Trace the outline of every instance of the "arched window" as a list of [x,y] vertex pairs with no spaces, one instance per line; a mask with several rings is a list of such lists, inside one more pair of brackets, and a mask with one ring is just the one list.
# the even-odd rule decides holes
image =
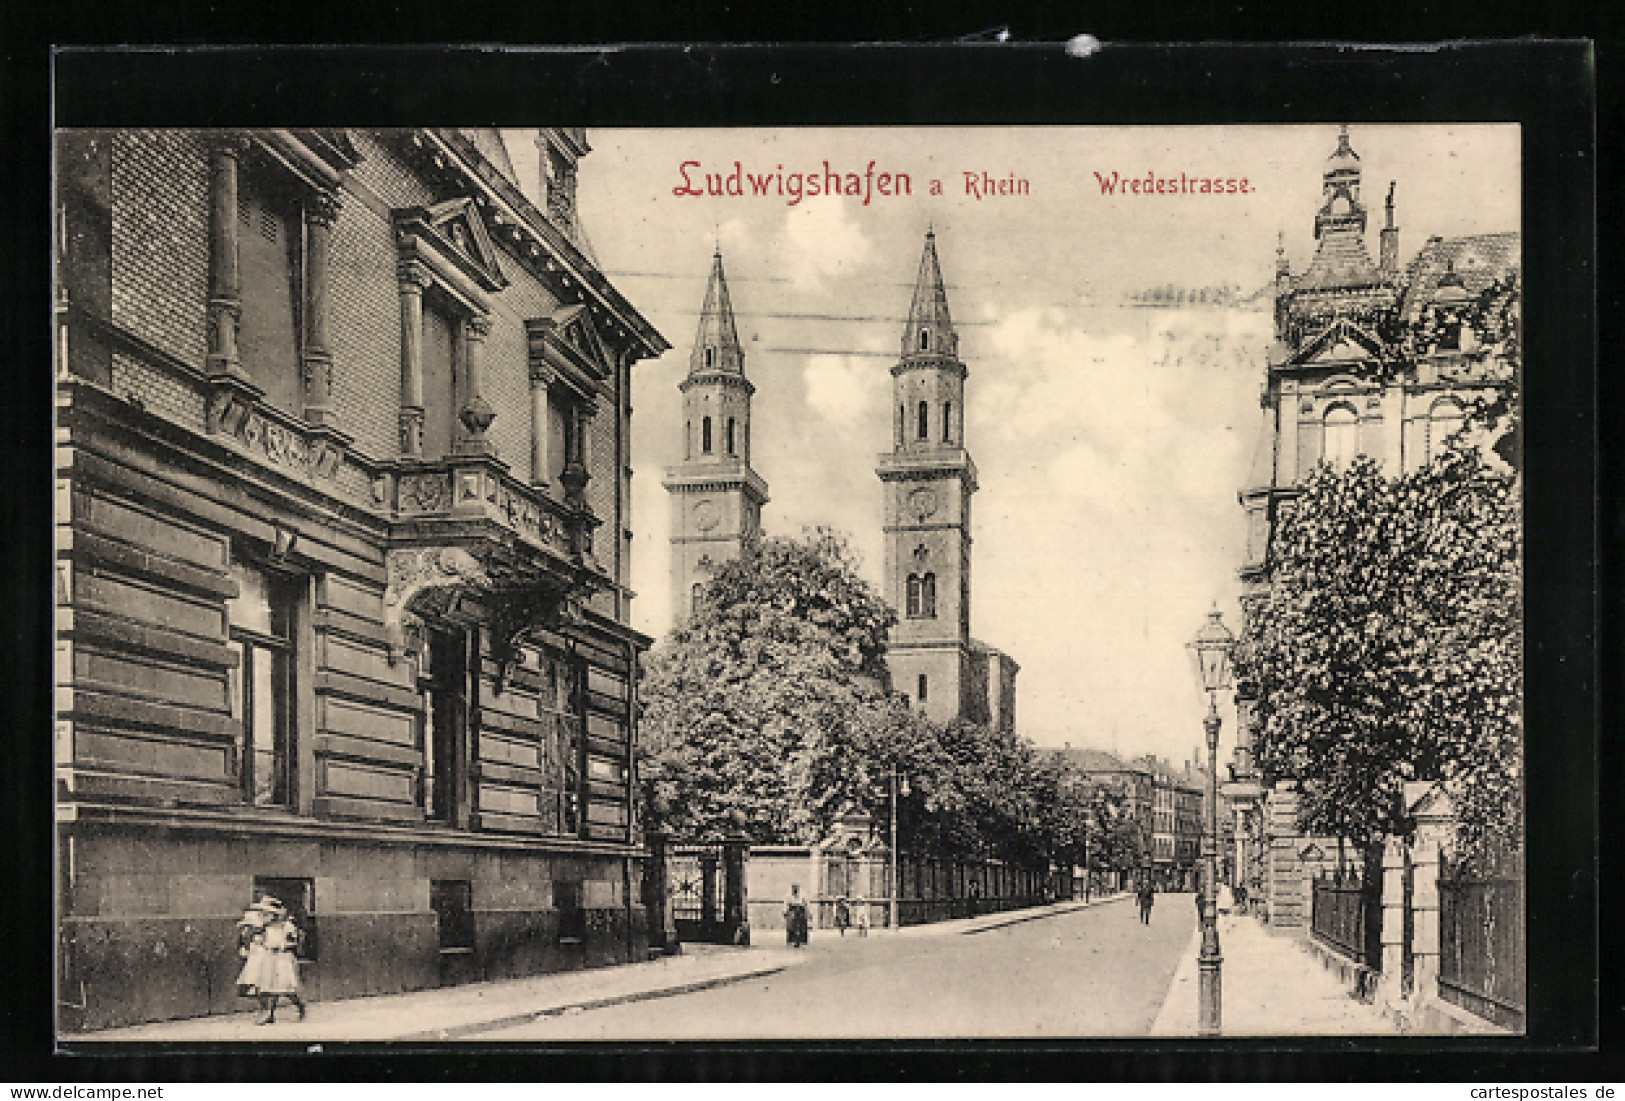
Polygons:
[[684,449],[684,454],[685,460],[692,458],[693,436],[693,430],[692,421],[685,421]]
[[712,452],[712,423],[710,415],[702,418],[702,452],[708,454]]
[[922,329],[919,336],[919,350],[924,351],[929,350],[929,331]]
[[942,441],[947,443],[952,441],[952,402],[943,402],[942,426]]
[[727,453],[730,455],[736,454],[735,447],[735,418],[731,417],[726,419],[725,428],[725,445]]
[[927,618],[936,618],[935,587],[935,573],[927,572],[921,579],[921,616]]
[[1355,410],[1347,404],[1339,403],[1329,408],[1325,415],[1323,425],[1323,458],[1336,470],[1345,470],[1359,452],[1359,418]]
[[691,615],[698,613],[702,601],[703,591],[703,583],[699,582],[695,582],[692,586],[691,591],[691,606],[690,611]]
[[896,445],[901,446],[905,443],[906,425],[907,420],[906,413],[906,406],[900,405],[895,427]]
[[1431,408],[1427,425],[1427,447],[1425,459],[1430,462],[1436,459],[1446,451],[1449,438],[1464,426],[1464,413],[1461,406],[1452,398],[1440,398]]
[[906,595],[905,612],[908,617],[918,617],[921,613],[921,580],[918,574],[909,574],[906,583]]
[[917,676],[917,699],[922,703],[926,701],[928,697],[928,679],[926,674],[922,673]]
[[704,355],[704,365],[706,369],[710,369],[714,367],[716,350],[714,347],[706,347]]
[[917,437],[921,440],[929,440],[929,427],[928,423],[929,413],[929,403],[923,400],[918,403],[917,412]]

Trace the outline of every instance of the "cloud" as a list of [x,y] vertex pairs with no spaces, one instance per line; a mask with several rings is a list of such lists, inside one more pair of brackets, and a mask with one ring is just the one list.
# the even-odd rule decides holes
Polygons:
[[821,196],[786,209],[784,272],[802,292],[824,290],[826,279],[839,275],[848,276],[867,261],[872,252],[871,244],[859,226],[848,217],[849,203],[844,199]]
[[876,367],[876,361],[854,356],[818,355],[808,357],[804,372],[807,405],[816,413],[832,421],[844,424],[852,422],[880,405],[890,384],[889,373]]

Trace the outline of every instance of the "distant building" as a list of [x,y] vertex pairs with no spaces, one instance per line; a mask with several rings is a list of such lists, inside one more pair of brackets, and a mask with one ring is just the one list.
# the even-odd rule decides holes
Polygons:
[[541,131],[541,206],[527,200],[498,133],[487,130],[66,131],[58,135],[57,620],[56,802],[60,860],[59,994],[64,1028],[90,1028],[238,1010],[235,921],[258,895],[275,894],[303,926],[305,988],[319,1000],[637,960],[647,942],[638,887],[644,855],[632,806],[636,668],[649,640],[629,626],[629,372],[668,345],[591,260],[575,211],[576,163],[590,148],[579,128]]
[[1125,761],[1106,751],[1089,748],[1068,747],[1048,751],[1063,765],[1086,777],[1091,782],[1113,793],[1120,800],[1128,818],[1139,825],[1142,852],[1149,867],[1154,848],[1155,802],[1154,772],[1144,761]]
[[[1367,208],[1362,197],[1362,165],[1345,126],[1321,178],[1322,199],[1312,225],[1318,248],[1305,271],[1294,274],[1278,248],[1274,291],[1275,335],[1264,366],[1263,421],[1248,478],[1238,497],[1249,521],[1245,558],[1239,569],[1244,614],[1251,615],[1270,586],[1270,542],[1276,524],[1297,494],[1297,486],[1322,460],[1340,468],[1362,453],[1376,459],[1389,476],[1414,471],[1437,455],[1477,401],[1495,398],[1512,384],[1519,361],[1519,236],[1509,231],[1446,239],[1431,236],[1410,263],[1402,264],[1394,185],[1388,188],[1375,262],[1366,246]],[[1296,833],[1296,793],[1289,782],[1267,791],[1260,787],[1252,751],[1256,697],[1251,685],[1237,685],[1238,738],[1227,791],[1235,809],[1236,879],[1264,891],[1271,922],[1295,926],[1308,920],[1302,852],[1317,847]]]

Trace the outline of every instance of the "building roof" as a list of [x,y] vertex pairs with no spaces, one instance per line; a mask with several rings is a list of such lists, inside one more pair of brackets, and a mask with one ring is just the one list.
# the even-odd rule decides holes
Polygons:
[[1400,316],[1404,322],[1414,322],[1425,307],[1438,298],[1441,282],[1452,272],[1473,299],[1492,283],[1519,269],[1520,263],[1520,235],[1516,232],[1501,232],[1452,238],[1430,238],[1407,267]]
[[[720,250],[714,252],[707,290],[692,351],[689,372],[690,376],[714,372],[744,375],[744,355],[738,336]],[[708,351],[712,353],[709,363],[706,355]]]
[[[950,314],[933,231],[927,231],[907,326],[902,338],[902,352],[905,357],[928,354],[957,355],[957,340]],[[920,348],[920,334],[923,330],[929,334],[926,348]]]
[[1107,751],[1086,747],[1067,747],[1048,750],[1058,760],[1089,775],[1098,775],[1127,773],[1148,774],[1148,770],[1139,761],[1126,761]]
[[463,128],[462,133],[486,159],[514,185],[523,188],[520,182],[505,141],[499,129],[486,127],[487,128]]

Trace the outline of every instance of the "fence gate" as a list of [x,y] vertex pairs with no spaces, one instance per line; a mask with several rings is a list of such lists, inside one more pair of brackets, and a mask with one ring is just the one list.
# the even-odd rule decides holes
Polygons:
[[722,842],[671,846],[667,862],[668,889],[673,920],[679,941],[694,943],[749,944],[749,927],[745,907],[747,843],[743,841]]

